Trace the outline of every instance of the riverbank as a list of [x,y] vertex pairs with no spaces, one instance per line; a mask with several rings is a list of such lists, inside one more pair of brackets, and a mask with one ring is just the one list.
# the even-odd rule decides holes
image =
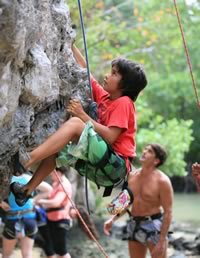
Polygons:
[[[177,224],[175,223],[173,227],[174,228],[173,239],[173,245],[171,242],[168,249],[168,258],[200,258],[200,253],[199,255],[195,255],[192,249],[194,246],[194,240],[198,233],[198,229],[193,228],[188,224]],[[72,257],[73,258],[104,258],[105,256],[99,248],[95,242],[90,240],[79,226],[80,225],[76,224],[69,230],[69,251]],[[95,220],[98,231],[100,236],[98,241],[108,256],[110,258],[125,258],[129,257],[128,250],[127,241],[122,241],[121,238],[122,228],[124,224],[123,220],[116,222],[113,228],[113,233],[111,237],[108,237],[103,234],[103,220],[99,218]],[[45,257],[45,256],[41,248],[39,248],[36,244],[33,250],[33,258]],[[14,258],[21,258],[21,255],[19,247],[17,247],[13,255]],[[186,250],[188,249],[183,247],[188,245],[191,245],[191,250]],[[176,246],[176,249],[173,247]]]
[[[173,240],[168,249],[168,258],[200,258],[200,249],[198,255],[194,255],[196,251],[195,246],[199,243],[200,247],[200,240],[195,239],[200,233],[200,221],[199,217],[200,211],[200,206],[198,205],[200,196],[196,194],[175,194],[174,209],[174,219],[175,221],[172,225],[173,235]],[[114,228],[112,237],[108,237],[104,235],[103,230],[103,222],[106,220],[96,215],[95,220],[99,233],[100,237],[99,241],[102,246],[105,250],[109,258],[125,258],[129,257],[128,254],[127,242],[121,240],[120,232],[120,228],[123,224],[127,217],[125,216],[115,223],[116,227]],[[78,224],[74,223],[74,227],[70,229],[69,248],[72,258],[99,258],[104,257],[100,251],[97,246],[93,241],[89,240]],[[35,247],[33,251],[33,258],[43,257],[41,248]],[[21,258],[20,251],[18,248],[12,258]],[[105,204],[103,204],[101,214],[107,214],[105,208]],[[110,199],[106,199],[106,203],[108,203]]]
[[[71,228],[69,232],[70,236],[69,241],[69,251],[72,257],[73,258],[104,258],[105,256],[98,247],[96,243],[88,238],[81,228],[76,224]],[[100,236],[99,242],[105,251],[109,258],[129,258],[128,251],[127,241],[121,241],[121,229],[123,225],[123,221],[119,221],[115,223],[113,230],[113,235],[110,237],[104,236],[102,227],[103,223],[103,220],[98,218],[96,221],[96,225]],[[173,237],[180,249],[181,244],[189,241],[193,242],[198,230],[193,228],[188,224],[183,224],[179,225],[175,223],[174,226],[174,232]],[[168,250],[168,258],[200,258],[200,254],[196,255],[190,250],[175,250],[172,244],[170,244]],[[37,247],[34,247],[33,254],[33,258],[45,257],[41,249]],[[20,251],[21,250],[17,249],[13,257],[16,258],[21,258]]]

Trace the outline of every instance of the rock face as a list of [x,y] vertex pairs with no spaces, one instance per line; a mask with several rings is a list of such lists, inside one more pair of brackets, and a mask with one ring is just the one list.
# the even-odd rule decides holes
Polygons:
[[87,76],[85,69],[81,69],[76,63],[73,57],[70,46],[72,41],[75,36],[75,31],[72,29],[69,10],[67,5],[64,0],[0,0],[0,186],[0,199],[4,199],[7,195],[10,178],[13,172],[13,156],[18,150],[21,144],[25,145],[29,151],[42,142],[59,127],[60,123],[67,117],[65,106],[68,102],[70,97],[77,97],[81,100],[84,107],[87,107],[89,95]]

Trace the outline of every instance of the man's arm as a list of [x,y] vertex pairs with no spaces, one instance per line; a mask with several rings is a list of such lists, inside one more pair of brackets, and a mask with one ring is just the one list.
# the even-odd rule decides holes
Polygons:
[[173,197],[173,191],[171,183],[169,179],[170,178],[165,177],[160,183],[160,204],[163,208],[164,211],[163,216],[162,226],[161,227],[159,240],[152,252],[152,257],[157,258],[161,257],[165,257],[166,252],[167,248],[167,243],[166,238],[168,233],[169,227],[171,223],[172,219],[172,215]]
[[162,182],[160,187],[161,191],[160,194],[161,202],[161,206],[162,206],[164,211],[163,216],[163,221],[160,234],[160,240],[165,240],[166,237],[168,233],[169,227],[171,223],[172,219],[172,215],[173,199],[173,191],[171,183],[169,179],[168,178]]
[[122,213],[115,215],[110,218],[104,222],[104,232],[106,235],[110,235],[110,232],[112,228],[113,222],[115,221],[122,216],[128,211],[126,210],[125,209]]

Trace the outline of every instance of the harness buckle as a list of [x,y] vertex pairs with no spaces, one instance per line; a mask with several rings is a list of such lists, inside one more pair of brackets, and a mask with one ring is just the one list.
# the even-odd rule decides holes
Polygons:
[[12,211],[8,211],[6,214],[7,217],[17,216],[18,217],[22,215],[27,214],[33,212],[33,209],[25,209],[27,210],[22,210]]

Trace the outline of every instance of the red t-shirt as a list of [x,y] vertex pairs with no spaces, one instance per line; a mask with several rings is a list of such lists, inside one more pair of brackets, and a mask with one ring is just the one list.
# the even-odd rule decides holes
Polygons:
[[118,154],[124,157],[130,157],[132,158],[136,156],[136,144],[135,140],[136,128],[136,121],[135,106],[133,101],[127,96],[123,96],[112,101],[109,97],[110,96],[95,79],[91,79],[93,91],[93,95],[98,107],[98,122],[103,125],[110,127],[117,127],[123,129],[122,132],[117,139],[112,145],[113,150]]

